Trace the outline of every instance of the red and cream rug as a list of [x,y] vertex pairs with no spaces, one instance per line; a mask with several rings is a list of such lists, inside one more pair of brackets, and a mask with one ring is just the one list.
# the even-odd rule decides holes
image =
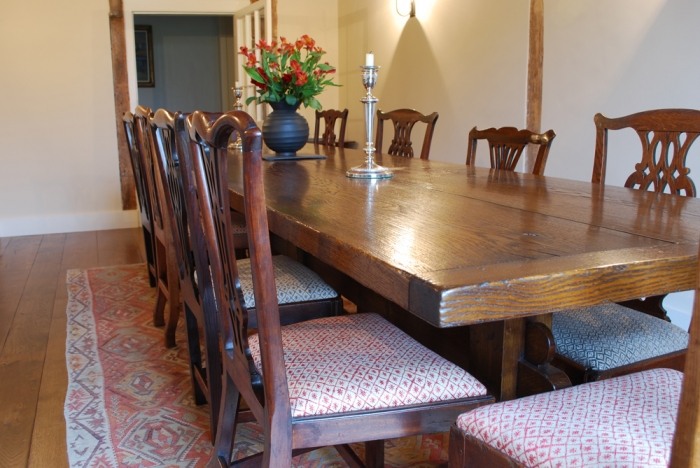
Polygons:
[[[152,317],[156,289],[149,287],[144,264],[70,271],[67,278],[69,299],[67,310],[68,319],[66,356],[69,380],[64,412],[66,421],[68,454],[71,467],[203,467],[213,453],[208,426],[208,407],[195,405],[192,395],[183,326],[178,331],[178,346],[172,349],[164,348],[163,330],[153,326]],[[446,464],[448,433],[389,440],[386,444],[386,465],[392,467],[434,467]],[[334,448],[325,448],[294,458],[294,468],[325,468],[346,466]],[[238,425],[234,459],[262,450],[262,436],[257,424]]]

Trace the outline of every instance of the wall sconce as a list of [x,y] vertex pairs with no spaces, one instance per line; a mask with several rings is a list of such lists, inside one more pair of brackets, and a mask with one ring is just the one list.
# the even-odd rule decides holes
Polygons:
[[395,0],[396,2],[396,10],[399,15],[404,17],[408,16],[411,17],[415,17],[416,14],[415,9],[415,0],[402,0],[402,3],[404,7],[407,3],[410,5],[410,9],[408,13],[402,13],[399,9],[399,1],[401,0]]

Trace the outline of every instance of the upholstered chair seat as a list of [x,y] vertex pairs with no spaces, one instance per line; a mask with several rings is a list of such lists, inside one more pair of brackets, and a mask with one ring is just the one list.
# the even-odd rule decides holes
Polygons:
[[575,362],[590,370],[601,372],[687,349],[689,334],[679,327],[663,320],[613,303],[570,310],[553,314],[552,329],[558,354]]
[[[296,418],[336,413],[343,413],[431,403],[487,395],[487,389],[470,374],[426,348],[377,314],[362,313],[313,320],[282,327],[282,338],[292,417]],[[249,346],[257,370],[262,376],[262,366],[258,334],[249,337]]]
[[458,429],[505,454],[527,467],[556,466],[610,466],[665,467],[669,464],[683,377],[683,373],[670,369],[655,369],[647,371],[483,407],[463,414],[457,420]]

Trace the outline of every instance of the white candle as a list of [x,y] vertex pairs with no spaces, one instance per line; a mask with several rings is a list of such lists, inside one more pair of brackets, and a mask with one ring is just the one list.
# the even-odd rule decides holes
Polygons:
[[240,84],[240,82],[238,81],[235,82],[235,87],[241,87]]
[[374,55],[373,53],[369,53],[367,54],[366,55],[366,61],[365,66],[374,66]]

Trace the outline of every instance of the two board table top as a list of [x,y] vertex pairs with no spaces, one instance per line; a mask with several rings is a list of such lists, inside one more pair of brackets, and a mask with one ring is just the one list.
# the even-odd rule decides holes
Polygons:
[[[448,327],[545,314],[562,309],[636,298],[694,288],[700,226],[700,200],[543,176],[498,171],[443,162],[378,155],[377,163],[394,168],[394,178],[376,181],[348,179],[344,171],[363,162],[365,155],[359,150],[307,146],[303,151],[327,154],[328,159],[265,163],[265,190],[271,231],[436,327]],[[241,154],[230,154],[229,187],[232,208],[243,211]]]

